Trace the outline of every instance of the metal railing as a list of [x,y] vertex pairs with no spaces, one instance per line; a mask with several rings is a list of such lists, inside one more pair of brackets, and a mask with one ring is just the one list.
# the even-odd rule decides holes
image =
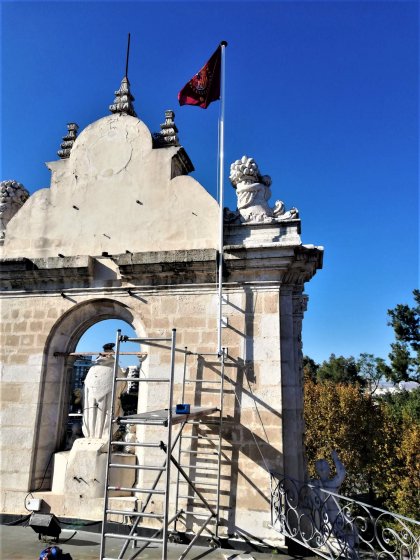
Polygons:
[[271,524],[274,529],[318,555],[329,560],[345,559],[354,560],[370,559],[375,560],[420,560],[420,522],[325,490],[314,484],[302,482],[272,471],[271,476]]

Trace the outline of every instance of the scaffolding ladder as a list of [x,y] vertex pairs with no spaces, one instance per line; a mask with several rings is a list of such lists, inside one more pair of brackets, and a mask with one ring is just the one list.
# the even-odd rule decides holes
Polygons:
[[[199,509],[204,509],[202,502],[197,502],[197,496],[187,490],[186,483],[178,469],[177,476],[175,507],[177,512],[183,499],[188,503],[182,508],[183,514],[179,517],[184,519],[186,530],[194,521],[197,525],[200,519],[204,520],[199,530],[202,531],[207,524],[215,524],[212,542],[217,542],[219,534],[220,516],[220,495],[222,444],[223,415],[224,373],[224,349],[221,356],[211,353],[200,353],[190,352],[185,347],[181,402],[184,402],[186,384],[192,384],[202,389],[195,391],[195,400],[200,400],[205,391],[218,395],[218,416],[205,416],[187,421],[185,429],[181,431],[179,438],[178,455],[178,464],[188,472],[189,479],[193,481],[196,488],[200,488],[201,492],[205,493],[207,502],[215,509],[216,515],[210,518],[207,512],[195,511]],[[207,379],[203,376],[194,378],[186,377],[188,356],[194,356],[203,361],[208,361],[209,357],[220,357],[220,373],[215,373],[220,379]],[[177,529],[178,518],[173,527]],[[186,434],[188,425],[192,428]]]
[[[185,499],[193,499],[199,501],[202,509],[206,510],[203,523],[179,558],[184,558],[210,522],[215,522],[215,533],[208,530],[211,536],[216,537],[218,533],[220,502],[220,470],[223,406],[224,352],[220,357],[221,367],[219,385],[219,406],[191,406],[189,414],[177,414],[174,405],[174,386],[175,352],[184,353],[184,366],[182,386],[182,402],[185,395],[185,382],[195,382],[186,378],[187,356],[199,354],[176,348],[176,330],[173,328],[171,338],[131,338],[121,335],[121,330],[117,331],[111,405],[111,418],[109,434],[100,556],[100,560],[118,560],[123,559],[131,542],[133,550],[128,560],[134,560],[149,544],[160,544],[162,548],[162,560],[167,560],[167,548],[170,535],[170,527],[173,523],[176,532],[176,523],[182,516],[186,519],[191,512],[189,505],[184,509],[179,507],[184,494],[179,491],[180,487],[186,488]],[[139,382],[168,384],[168,408],[145,412],[127,416],[115,416],[115,397],[117,384],[126,382],[128,378],[119,376],[119,364],[120,346],[122,342],[133,342],[170,349],[170,365],[168,377],[158,377],[138,378]],[[190,474],[190,465],[183,463],[182,458],[185,450],[182,445],[187,440],[199,439],[198,435],[183,436],[183,429],[189,423],[195,431],[201,429],[203,418],[212,418],[217,427],[217,438],[213,438],[216,451],[212,452],[217,459],[216,467],[215,500],[206,499],[203,483],[197,484]],[[127,445],[132,447],[160,449],[163,453],[164,459],[161,464],[142,464],[128,465],[112,461],[112,449]],[[114,440],[113,435],[116,425],[127,425],[160,426],[166,429],[166,438],[154,442],[146,441],[127,442]],[[139,511],[126,511],[112,508],[110,504],[111,491],[120,491],[146,496]],[[123,469],[135,469],[136,480],[133,488],[110,484],[110,472]],[[128,534],[113,533],[107,530],[111,515],[122,515],[132,518],[132,524]],[[108,539],[119,539],[123,541],[122,547],[116,559],[106,555]],[[171,466],[177,471],[176,485],[175,512],[170,517]],[[152,530],[152,534],[147,536],[138,533],[142,519],[149,519],[160,523],[160,527]],[[138,487],[137,476],[142,470],[144,474],[148,471],[156,473],[155,480],[144,487]],[[154,496],[162,496],[162,512],[156,513],[146,511]],[[174,425],[180,428],[174,436],[173,431]],[[175,458],[175,449],[178,444],[178,458]]]

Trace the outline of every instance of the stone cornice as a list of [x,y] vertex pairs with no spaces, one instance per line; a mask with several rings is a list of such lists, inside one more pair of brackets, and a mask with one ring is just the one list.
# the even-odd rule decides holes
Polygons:
[[52,284],[58,290],[70,285],[74,287],[88,287],[93,278],[93,261],[92,257],[86,256],[79,256],[75,257],[59,257],[37,258],[30,259],[26,258],[11,258],[1,259],[0,264],[0,290],[20,290],[31,289]]
[[[213,249],[165,251],[120,254],[108,256],[116,272],[116,276],[111,283],[103,284],[100,277],[96,278],[98,261],[104,262],[104,257],[80,256],[76,257],[22,258],[10,258],[0,261],[0,282],[2,291],[47,289],[56,291],[73,288],[88,288],[104,286],[127,288],[147,286],[196,285],[214,284],[217,280],[216,271],[217,250]],[[303,286],[322,266],[323,249],[318,247],[300,245],[294,246],[273,243],[265,246],[245,247],[241,245],[229,245],[224,247],[224,281],[227,285],[232,284],[271,282],[296,286]]]
[[205,249],[203,250],[189,250],[167,251],[127,254],[117,256],[113,259],[120,271],[122,282],[129,282],[136,285],[181,284],[190,283],[201,283],[214,282],[215,264],[217,253],[216,249]]

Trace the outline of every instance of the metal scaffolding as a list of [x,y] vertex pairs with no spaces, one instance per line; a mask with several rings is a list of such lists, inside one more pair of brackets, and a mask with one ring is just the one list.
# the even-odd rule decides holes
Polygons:
[[[183,559],[203,532],[207,531],[213,539],[217,539],[220,519],[220,495],[225,349],[219,354],[202,354],[176,347],[176,328],[170,338],[130,338],[117,331],[115,350],[114,377],[112,392],[111,418],[109,436],[100,555],[100,560],[133,560],[150,544],[162,544],[162,560],[166,560],[168,541],[172,534],[177,534],[179,522],[190,529],[201,523],[179,558]],[[119,376],[120,345],[125,342],[134,342],[146,346],[163,348],[170,351],[169,375],[165,377],[147,377],[139,380],[143,383],[168,383],[167,408],[141,412],[127,416],[115,416],[115,399],[117,383],[127,383],[127,378]],[[181,391],[181,404],[185,404],[186,385],[205,387],[218,398],[217,406],[197,406],[202,391],[194,391],[196,404],[183,411],[174,405],[175,353],[183,353],[184,357]],[[165,459],[159,464],[139,464],[131,465],[113,462],[112,455],[113,449],[128,445],[137,448],[161,450]],[[163,427],[164,437],[155,441],[138,441],[134,442],[118,441],[113,437],[116,426],[128,425]],[[203,360],[205,355],[214,357],[220,365],[220,371],[211,370],[219,379],[206,379],[204,375],[187,378],[189,356],[196,356],[198,360]],[[127,492],[135,497],[141,494],[144,498],[139,511],[114,509],[110,503],[113,491]],[[133,487],[126,487],[110,484],[110,472],[133,468],[137,477]],[[129,534],[108,531],[111,515],[120,515],[132,518]],[[117,559],[106,555],[107,539],[121,539],[122,546]],[[156,476],[153,482],[139,487],[138,474],[155,471]],[[156,496],[160,496],[162,500],[162,512],[148,511]],[[159,523],[161,527],[154,529],[142,526],[145,520]],[[171,482],[171,468],[175,469],[176,479]],[[133,549],[125,556],[131,543]]]

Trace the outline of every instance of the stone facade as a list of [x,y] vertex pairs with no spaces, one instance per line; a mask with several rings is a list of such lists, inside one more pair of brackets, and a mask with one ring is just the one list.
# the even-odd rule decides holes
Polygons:
[[[151,133],[137,117],[116,114],[92,124],[78,136],[67,159],[48,164],[52,172],[51,188],[35,192],[10,222],[6,232],[1,270],[2,429],[1,454],[1,512],[24,513],[24,495],[37,490],[56,515],[88,518],[88,494],[82,489],[62,502],[52,491],[52,456],[62,449],[73,359],[62,355],[75,351],[80,336],[97,321],[118,317],[133,326],[138,336],[165,336],[177,328],[177,345],[203,354],[216,352],[218,307],[216,273],[218,205],[201,185],[186,175],[170,176],[180,147],[153,148]],[[322,265],[322,250],[300,242],[300,220],[292,219],[274,223],[249,224],[225,224],[224,328],[222,342],[227,351],[224,405],[223,457],[221,498],[223,526],[220,534],[240,534],[270,540],[279,536],[268,528],[270,518],[269,469],[303,478],[302,422],[301,323],[306,304],[303,286]],[[149,375],[162,375],[169,367],[169,352],[153,347],[142,367]],[[218,361],[208,357],[191,357],[188,366],[189,377],[219,371]],[[161,408],[167,404],[165,392],[150,386],[139,391],[140,404],[147,404],[148,409]],[[184,401],[204,405],[218,403],[216,394],[189,383]],[[176,399],[180,396],[183,356],[176,359]],[[97,498],[90,518],[100,518],[101,498]],[[152,428],[145,436],[153,437]]]

